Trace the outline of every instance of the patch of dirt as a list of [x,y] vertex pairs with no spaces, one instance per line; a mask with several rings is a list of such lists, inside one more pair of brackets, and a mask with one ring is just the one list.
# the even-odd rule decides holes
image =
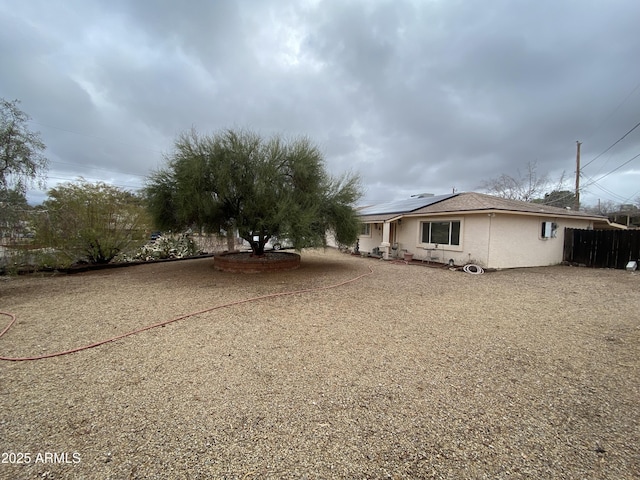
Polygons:
[[[640,306],[640,274],[623,271],[557,267],[509,270],[478,275],[360,258],[331,251],[303,251],[300,269],[267,274],[245,275],[216,271],[210,258],[66,275],[15,277],[0,282],[0,310],[17,314],[17,323],[0,340],[1,356],[36,355],[80,346],[189,313],[261,296],[258,301],[220,308],[79,353],[31,362],[0,362],[0,452],[8,461],[0,464],[0,478],[154,478],[158,479],[259,478],[573,478],[628,479],[640,477]],[[31,454],[27,465],[12,464],[9,452]],[[34,461],[49,451],[54,462]]]

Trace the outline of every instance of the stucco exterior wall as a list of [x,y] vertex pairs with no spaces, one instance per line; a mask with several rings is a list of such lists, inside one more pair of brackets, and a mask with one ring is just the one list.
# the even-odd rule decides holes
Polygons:
[[491,236],[492,218],[487,214],[477,214],[464,217],[464,225],[462,245],[463,249],[462,255],[456,258],[456,265],[462,265],[469,263],[489,267],[489,240]]
[[399,254],[402,255],[405,249],[408,253],[413,253],[417,258],[422,252],[416,251],[418,231],[419,226],[415,220],[406,216],[396,228],[396,240],[398,244]]
[[[396,227],[396,241],[399,245],[399,253],[406,251],[414,254],[415,259],[434,259],[438,262],[445,263],[452,259],[458,265],[473,263],[489,268],[509,268],[553,265],[562,262],[565,228],[592,228],[591,220],[571,219],[501,213],[479,213],[463,215],[416,217],[404,217]],[[421,223],[425,221],[456,221],[461,221],[459,246],[428,245],[421,242]],[[370,237],[360,236],[360,250],[370,252],[382,243],[382,224],[378,224],[378,229],[372,224]],[[542,225],[545,221],[557,224],[556,236],[552,238],[542,238]]]
[[[491,235],[489,241],[489,255],[487,266],[491,268],[507,268],[556,265],[563,260],[564,234],[564,228],[590,228],[592,223],[588,220],[577,220],[554,217],[544,217],[497,214],[491,218]],[[556,236],[551,238],[542,238],[542,225],[545,221],[557,223]]]
[[359,248],[361,252],[366,252],[371,253],[375,247],[379,247],[382,242],[382,223],[376,224],[371,224],[370,231],[370,235],[359,235]]
[[[398,239],[402,248],[413,254],[416,259],[433,259],[444,264],[452,258],[457,265],[465,264],[470,261],[477,264],[486,265],[488,249],[487,241],[489,230],[489,218],[485,215],[471,215],[465,216],[453,215],[438,217],[407,217],[403,218],[401,226],[398,230]],[[459,246],[429,245],[421,243],[421,223],[429,220],[438,221],[460,220],[461,224],[460,237],[461,241]]]

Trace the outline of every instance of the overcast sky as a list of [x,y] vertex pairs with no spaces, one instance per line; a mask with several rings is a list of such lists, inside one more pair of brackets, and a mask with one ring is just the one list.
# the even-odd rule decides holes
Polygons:
[[[265,135],[308,136],[323,149],[328,170],[335,176],[349,170],[360,174],[366,191],[362,203],[385,202],[424,192],[480,191],[482,181],[504,173],[515,175],[532,162],[556,180],[565,171],[570,189],[574,185],[576,141],[582,141],[582,199],[587,203],[609,200],[628,203],[640,196],[640,158],[628,161],[640,153],[640,127],[604,154],[598,156],[640,122],[640,2],[636,0],[451,0],[331,1],[95,0],[0,0],[0,97],[21,100],[21,108],[32,117],[31,129],[40,131],[50,163],[48,186],[82,176],[131,189],[142,187],[148,173],[164,165],[163,154],[170,153],[177,134],[194,127],[202,134],[226,128],[247,128]],[[31,203],[43,201],[45,192],[30,191]]]

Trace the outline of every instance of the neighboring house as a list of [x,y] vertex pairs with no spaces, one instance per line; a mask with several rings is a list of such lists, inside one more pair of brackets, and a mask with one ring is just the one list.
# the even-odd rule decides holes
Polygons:
[[425,194],[405,200],[361,208],[358,213],[364,227],[358,241],[360,252],[379,253],[383,258],[402,257],[404,253],[414,254],[414,259],[445,263],[452,261],[457,265],[472,263],[488,268],[509,268],[553,265],[563,261],[564,228],[589,229],[612,228],[606,217],[549,206],[500,198],[473,192],[434,196]]
[[622,204],[619,211],[610,213],[608,215],[609,220],[620,224],[625,225],[629,228],[640,228],[640,209],[636,206],[632,204]]

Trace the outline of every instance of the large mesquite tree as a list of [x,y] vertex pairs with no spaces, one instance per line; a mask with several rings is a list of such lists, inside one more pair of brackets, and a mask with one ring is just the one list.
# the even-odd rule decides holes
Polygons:
[[277,135],[266,140],[253,132],[228,130],[209,136],[201,136],[192,130],[180,135],[175,143],[175,151],[167,157],[167,166],[151,175],[146,186],[147,199],[153,218],[161,229],[177,229],[195,226],[213,231],[238,231],[239,236],[248,241],[255,255],[263,255],[266,242],[273,237],[289,238],[296,249],[309,246],[325,246],[327,232],[333,232],[338,242],[345,244],[355,243],[360,226],[353,205],[360,195],[358,176],[348,175],[336,179],[326,173],[321,152],[306,137],[287,142]]

